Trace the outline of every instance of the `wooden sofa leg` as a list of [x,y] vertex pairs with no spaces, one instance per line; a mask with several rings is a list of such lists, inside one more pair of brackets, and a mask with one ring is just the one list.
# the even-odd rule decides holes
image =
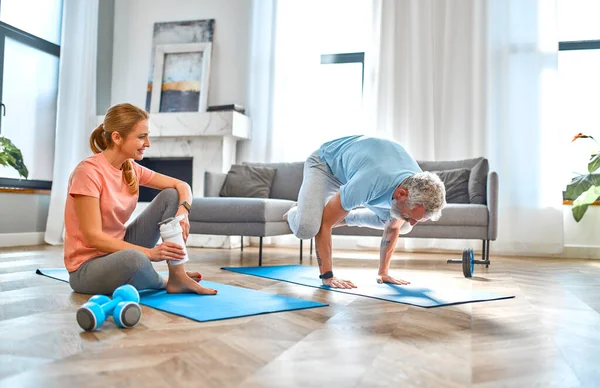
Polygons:
[[300,255],[299,259],[300,263],[302,263],[303,253],[303,241],[304,240],[300,239]]
[[259,237],[259,266],[262,266],[262,255],[263,241],[263,237]]
[[243,240],[244,236],[241,236],[241,251],[242,253],[244,248],[243,243],[244,241]]
[[313,250],[313,239],[311,239],[310,242],[310,255],[312,258]]

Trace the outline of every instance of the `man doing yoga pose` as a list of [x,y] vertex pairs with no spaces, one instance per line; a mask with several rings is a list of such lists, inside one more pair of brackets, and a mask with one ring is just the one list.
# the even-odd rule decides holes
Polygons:
[[350,136],[326,142],[305,161],[303,181],[297,203],[284,216],[294,234],[301,239],[315,238],[317,258],[323,284],[336,288],[354,288],[352,281],[337,279],[332,273],[331,228],[339,226],[366,226],[383,230],[380,252],[380,262],[377,281],[395,284],[410,284],[406,281],[396,279],[388,274],[391,259],[399,234],[407,234],[417,222],[428,220],[438,220],[446,204],[444,184],[436,174],[422,171],[417,163],[401,145],[389,140],[363,136]]

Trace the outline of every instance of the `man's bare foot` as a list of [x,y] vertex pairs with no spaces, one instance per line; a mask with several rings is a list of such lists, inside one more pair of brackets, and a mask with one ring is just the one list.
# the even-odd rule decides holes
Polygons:
[[170,276],[167,283],[166,290],[169,293],[194,293],[208,295],[213,295],[217,293],[217,290],[212,289],[201,286],[199,283],[188,275],[184,277],[182,276]]
[[288,214],[293,208],[297,207],[298,203],[299,202],[295,202],[289,210],[283,215],[282,219],[287,222]]

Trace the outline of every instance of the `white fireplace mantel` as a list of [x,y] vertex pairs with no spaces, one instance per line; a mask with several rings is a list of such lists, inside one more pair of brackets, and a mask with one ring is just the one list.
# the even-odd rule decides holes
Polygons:
[[[235,111],[220,111],[216,112],[192,112],[170,113],[151,113],[149,120],[150,140],[160,137],[217,137],[230,136],[238,140],[245,140],[251,138],[251,122],[249,117]],[[97,116],[97,125],[99,125],[104,121],[104,116]]]
[[219,137],[230,136],[237,140],[241,140],[250,139],[250,121],[248,117],[238,112],[232,111],[224,111],[220,112],[208,112],[156,113],[152,113],[149,120],[150,138],[165,137]]

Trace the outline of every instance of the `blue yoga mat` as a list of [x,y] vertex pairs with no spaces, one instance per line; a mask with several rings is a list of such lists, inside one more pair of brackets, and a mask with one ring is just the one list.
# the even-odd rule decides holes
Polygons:
[[[274,294],[202,280],[203,286],[218,290],[218,295],[176,294],[169,294],[162,290],[144,290],[140,292],[140,304],[148,306],[156,309],[202,322],[256,315],[270,313],[311,308],[327,306],[327,304]],[[68,283],[69,275],[66,269],[38,269],[35,273]]]
[[379,284],[373,280],[368,281],[352,281],[358,287],[354,289],[335,289],[323,285],[318,277],[319,273],[318,268],[298,265],[283,265],[279,266],[245,267],[222,267],[221,269],[244,274],[284,281],[297,284],[339,292],[357,295],[394,302],[427,308],[486,301],[513,298],[513,296],[494,294],[486,292],[441,288],[426,288],[412,284],[408,285]]

